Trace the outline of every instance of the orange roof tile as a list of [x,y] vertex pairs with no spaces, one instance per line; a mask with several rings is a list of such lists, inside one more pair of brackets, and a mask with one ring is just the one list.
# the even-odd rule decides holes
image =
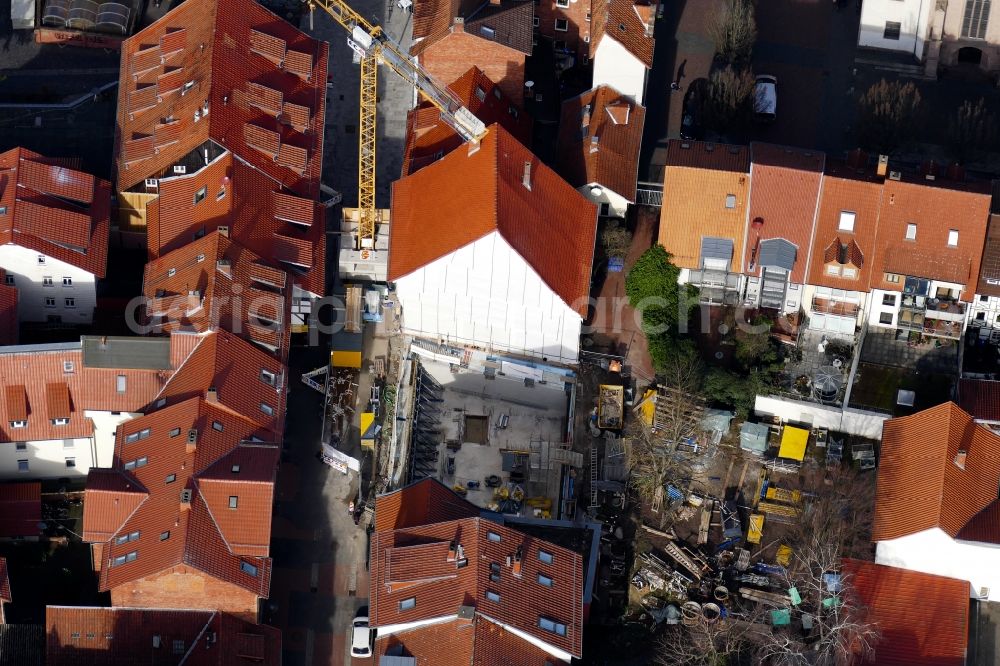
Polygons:
[[751,221],[746,242],[744,265],[748,275],[760,275],[761,267],[755,261],[762,241],[782,238],[795,245],[797,252],[789,280],[793,283],[804,283],[813,236],[813,227],[817,209],[825,157],[823,153],[754,142],[751,146],[751,185],[749,215]]
[[[953,403],[946,403],[908,416],[890,420],[884,423],[872,537],[873,541],[889,540],[937,527],[953,538],[962,538],[962,532],[974,517],[997,500],[997,481],[1000,477],[1000,436],[974,422],[973,418]],[[981,524],[975,526],[976,536],[1000,545],[1000,529],[986,532]],[[965,452],[964,461],[959,454]]]
[[127,478],[120,470],[93,468],[89,471],[86,486],[86,501],[84,505],[83,522],[84,526],[83,539],[89,542],[105,542],[115,535],[134,512],[148,497],[148,492],[132,479]]
[[[702,238],[708,237],[732,240],[734,245],[731,270],[739,273],[743,268],[743,246],[750,186],[749,171],[749,150],[744,146],[672,140],[668,143],[664,179],[664,193],[659,226],[659,242],[673,257],[673,263],[682,268],[699,269]],[[727,199],[733,195],[732,208],[727,208]]]
[[8,212],[0,217],[0,244],[13,243],[70,264],[101,277],[105,275],[109,228],[110,204],[110,187],[109,183],[23,148],[15,148],[0,154],[0,172],[7,172],[0,184],[0,203]]
[[0,557],[0,602],[8,602],[12,601],[9,580],[7,563],[5,558]]
[[[536,157],[499,125],[492,125],[478,150],[463,149],[454,151],[439,161],[393,184],[389,279],[396,280],[496,230],[565,302],[583,315],[588,294],[596,231],[596,208]],[[526,163],[530,171],[531,189],[522,184]]]
[[[0,349],[0,386],[4,386],[5,399],[0,405],[0,441],[53,440],[92,436],[93,426],[84,410],[136,412],[145,408],[162,389],[173,371],[172,367],[159,368],[106,368],[86,365],[81,343],[66,343],[47,346],[41,350],[35,347],[8,347]],[[126,391],[118,392],[118,376],[125,376]],[[10,422],[27,420],[26,427],[12,428]],[[53,419],[68,419],[68,424],[54,425]]]
[[650,20],[651,14],[646,3],[633,0],[592,0],[591,6],[590,47],[590,55],[593,59],[603,37],[611,37],[620,43],[634,56],[648,68],[652,68],[654,44],[653,26]]
[[639,152],[643,131],[645,109],[608,86],[602,86],[563,102],[557,147],[560,173],[575,187],[596,183],[613,191],[633,203],[637,181]]
[[[287,358],[290,335],[291,290],[285,289],[287,275],[278,268],[266,265],[259,256],[216,231],[149,262],[144,269],[143,294],[148,299],[146,313],[157,331],[167,332],[184,329],[202,332],[222,328],[263,346],[283,360]],[[264,335],[256,335],[258,328],[252,329],[246,325],[252,315],[266,321]],[[308,200],[304,200],[312,213],[314,204]]]
[[[498,123],[510,132],[521,143],[530,148],[532,140],[533,121],[530,115],[519,111],[511,112],[514,104],[489,77],[477,67],[472,67],[461,77],[448,85],[448,89],[455,94],[462,104],[487,125]],[[408,112],[406,142],[404,146],[402,175],[406,176],[439,159],[465,143],[462,139],[441,117],[440,111],[427,101]]]
[[[871,289],[901,290],[902,283],[888,283],[883,279],[886,272],[898,272],[904,275],[957,282],[964,285],[962,300],[968,300],[975,291],[989,221],[990,195],[960,184],[942,180],[909,182],[888,179],[884,182],[877,241],[872,266]],[[957,247],[948,247],[949,230],[957,230],[959,235]],[[912,241],[906,241],[907,226],[910,222],[916,224],[916,238]]]
[[[276,446],[246,441],[254,437],[265,439],[273,437],[250,420],[204,398],[192,398],[126,422],[118,431],[113,471],[92,472],[90,479],[101,484],[87,490],[85,505],[94,497],[99,508],[84,517],[84,533],[91,542],[104,544],[99,565],[102,591],[182,565],[191,566],[217,578],[267,597],[271,564],[267,556],[274,477],[278,454]],[[118,499],[120,507],[135,501],[131,486],[147,489],[139,504],[116,526],[125,510],[112,511],[111,497]],[[225,465],[231,477],[239,477],[245,467],[249,481],[218,482],[215,465]],[[127,479],[130,485],[121,491],[121,481],[108,482],[114,472]],[[185,506],[180,491],[191,490],[190,503]],[[229,496],[238,496],[236,509],[229,509]],[[247,571],[240,563],[245,561],[254,567]]]
[[[845,165],[838,163],[828,164],[823,180],[807,282],[816,285],[848,290],[867,291],[870,280],[874,250],[877,235],[880,204],[882,192],[881,184],[856,175]],[[852,242],[856,246],[860,261],[858,275],[854,280],[829,275],[826,269],[827,260],[822,249],[824,245],[838,241],[842,243]],[[841,212],[854,213],[853,231],[841,229]]]
[[41,482],[23,482],[21,483],[6,483],[0,484],[0,537],[5,538],[36,537],[40,534],[39,524],[42,520],[41,507]]
[[263,666],[281,666],[281,634],[276,628],[247,622],[231,615],[209,610],[178,610],[133,608],[73,607],[46,606],[46,663],[55,666],[130,666],[136,662],[136,654],[148,655],[157,637],[161,647],[154,663],[174,663],[180,660],[187,666],[236,666],[251,663]]
[[432,478],[426,478],[415,482],[399,490],[377,496],[375,507],[375,530],[379,531],[399,529],[480,515],[480,509],[471,503],[457,495],[449,488]]
[[[328,44],[311,38],[251,0],[214,0],[179,6],[123,43],[120,77],[122,92],[118,113],[117,182],[120,190],[126,190],[148,178],[156,178],[209,138],[253,164],[276,183],[309,198],[318,198],[325,111]],[[182,126],[177,142],[155,152],[136,142],[152,135],[159,118],[178,117]],[[144,86],[155,80],[160,94],[154,106],[159,112],[135,113],[152,101]],[[279,122],[281,103],[291,104],[292,126]],[[276,163],[273,158],[287,142],[286,159]],[[263,88],[274,92],[265,104],[259,104]],[[207,120],[193,121],[194,114],[208,108]],[[245,130],[252,145],[264,148],[263,152],[249,150]],[[308,109],[306,125],[300,124],[303,109]]]
[[842,571],[867,613],[867,621],[877,625],[880,635],[872,661],[854,663],[873,663],[882,666],[959,666],[966,663],[969,617],[969,583],[965,581],[852,559],[844,559]]
[[[522,0],[501,0],[486,3],[473,0],[428,0],[413,4],[413,44],[410,51],[412,55],[419,55],[436,42],[454,31],[463,31],[487,42],[493,42],[531,56],[532,48],[532,30],[533,4]],[[454,18],[460,18],[463,22],[455,26]]]
[[959,380],[957,392],[957,402],[962,409],[978,420],[1000,422],[1000,381],[991,380],[963,379]]

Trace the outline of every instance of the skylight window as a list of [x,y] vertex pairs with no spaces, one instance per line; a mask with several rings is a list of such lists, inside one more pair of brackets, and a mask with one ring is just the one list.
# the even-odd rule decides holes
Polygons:
[[248,562],[242,561],[240,564],[240,569],[242,572],[254,577],[258,576],[258,568]]
[[847,211],[841,211],[838,229],[847,232],[853,232],[856,218],[856,213]]
[[404,599],[399,602],[399,610],[402,611],[409,610],[415,608],[416,602],[415,596],[410,598]]
[[539,628],[552,633],[562,636],[566,636],[567,631],[566,629],[566,625],[540,615],[538,622]]
[[553,564],[554,558],[552,554],[548,552],[543,550],[538,550],[538,558],[540,562],[547,564]]

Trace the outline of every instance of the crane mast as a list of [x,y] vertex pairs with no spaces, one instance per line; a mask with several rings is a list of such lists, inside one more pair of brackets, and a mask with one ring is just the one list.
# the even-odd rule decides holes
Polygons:
[[361,72],[360,97],[358,186],[360,219],[355,249],[373,251],[375,247],[376,227],[380,221],[375,204],[376,166],[377,73],[379,63],[383,64],[417,89],[421,95],[440,111],[442,119],[467,142],[479,142],[486,132],[486,127],[451,91],[435,82],[423,68],[415,62],[377,25],[372,24],[342,0],[307,0],[311,11],[317,6],[324,10],[338,23],[350,32],[349,45],[360,57]]

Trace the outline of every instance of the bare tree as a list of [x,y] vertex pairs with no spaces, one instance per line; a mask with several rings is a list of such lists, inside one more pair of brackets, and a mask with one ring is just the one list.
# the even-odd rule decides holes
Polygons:
[[859,142],[863,147],[884,153],[888,153],[895,149],[909,138],[921,107],[921,96],[913,82],[889,81],[883,78],[868,89],[859,101]]
[[820,490],[806,502],[798,521],[788,534],[787,542],[793,547],[803,544],[808,548],[815,543],[836,544],[840,556],[870,559],[870,531],[873,518],[875,489],[875,477],[852,468],[836,467],[827,472]]
[[752,112],[755,86],[753,74],[748,70],[738,70],[729,66],[712,72],[709,78],[702,101],[702,116],[706,126],[720,133],[738,130],[747,120]]
[[[851,661],[854,656],[870,659],[880,638],[878,626],[869,621],[867,610],[860,602],[853,588],[852,577],[841,570],[842,557],[839,546],[814,537],[808,545],[799,545],[783,580],[790,592],[793,587],[801,601],[791,609],[790,615],[797,621],[758,636],[757,657],[759,661],[784,666],[837,666]],[[806,640],[798,628],[807,616],[813,625]],[[827,575],[838,571],[836,582],[832,584]]]
[[751,0],[724,0],[708,18],[708,32],[714,43],[717,53],[725,62],[741,67],[749,63],[757,35],[754,7]]
[[974,104],[969,100],[965,100],[950,119],[948,127],[948,137],[958,162],[964,162],[976,155],[990,150],[995,146],[997,138],[997,119],[995,114],[989,111],[984,99],[981,98]]
[[769,628],[761,624],[735,618],[730,618],[710,623],[702,621],[692,626],[686,625],[668,626],[660,637],[658,653],[655,658],[656,663],[663,666],[717,666],[751,660],[755,653],[754,647],[760,640],[761,635],[767,632]]
[[[662,504],[664,488],[669,482],[684,491],[690,484],[692,472],[689,456],[676,451],[677,443],[696,434],[701,417],[704,401],[700,395],[700,382],[703,369],[695,349],[676,345],[666,357],[663,369],[664,384],[658,390],[654,420],[655,432],[638,419],[629,420],[631,424],[625,434],[632,482],[642,499],[655,508]],[[665,527],[667,512],[661,512],[660,528]]]

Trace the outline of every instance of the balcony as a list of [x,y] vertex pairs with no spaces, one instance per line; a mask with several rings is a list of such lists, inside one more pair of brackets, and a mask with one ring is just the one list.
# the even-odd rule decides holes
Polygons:
[[948,300],[928,299],[925,313],[928,318],[960,323],[965,320],[966,310],[966,304]]
[[860,309],[860,305],[856,303],[836,300],[815,296],[812,302],[812,311],[816,313],[826,314],[849,317],[856,317]]
[[700,270],[692,270],[689,275],[688,283],[699,288],[700,299],[703,303],[736,305],[738,299],[740,275],[720,270],[702,269]]

